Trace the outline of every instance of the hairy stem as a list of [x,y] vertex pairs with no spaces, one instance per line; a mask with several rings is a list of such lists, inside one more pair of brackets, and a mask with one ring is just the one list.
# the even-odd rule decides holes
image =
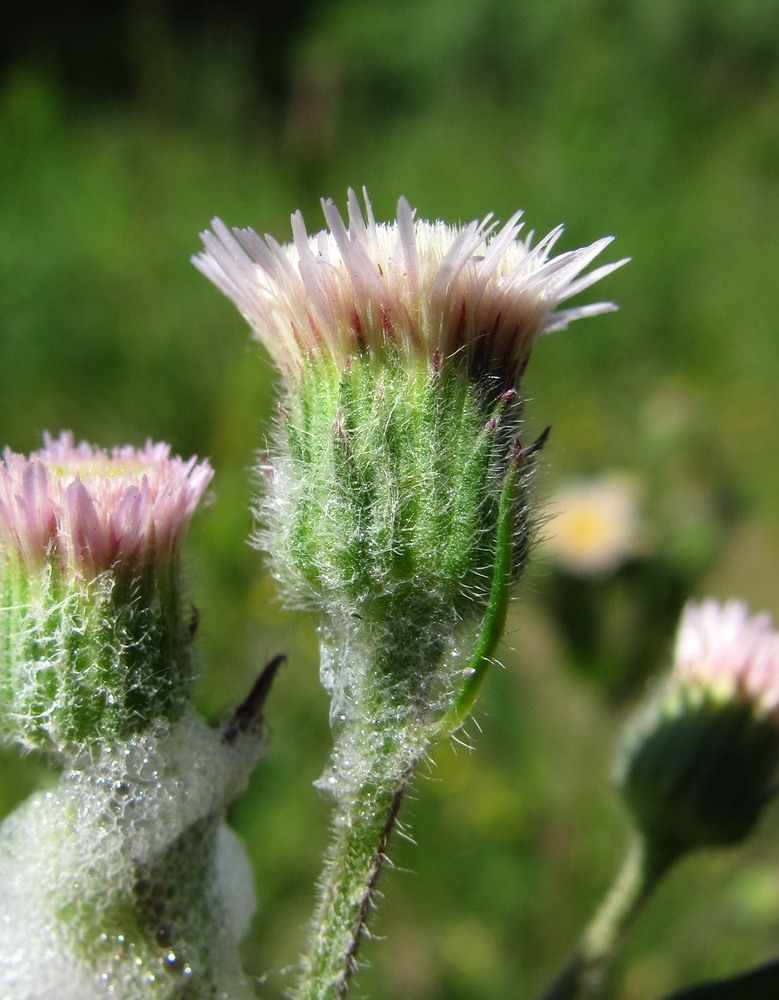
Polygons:
[[351,977],[356,965],[356,957],[372,907],[372,899],[385,860],[388,843],[397,818],[402,799],[412,773],[409,767],[399,779],[385,783],[365,785],[337,809],[333,824],[333,839],[320,883],[320,900],[312,921],[308,952],[303,961],[303,971],[294,997],[298,1000],[342,1000],[347,994]]

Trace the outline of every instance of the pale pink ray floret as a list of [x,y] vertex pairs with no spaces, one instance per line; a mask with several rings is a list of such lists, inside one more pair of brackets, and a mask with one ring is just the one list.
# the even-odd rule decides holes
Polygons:
[[0,552],[20,558],[32,568],[54,559],[62,570],[90,578],[110,568],[133,571],[160,565],[174,556],[195,509],[214,474],[208,462],[170,456],[169,445],[148,441],[143,448],[121,447],[107,452],[83,442],[75,446],[71,432],[64,432],[56,439],[44,434],[44,447],[28,457],[5,449],[0,470]]
[[521,212],[515,213],[500,229],[490,215],[461,227],[418,220],[405,198],[400,198],[394,223],[376,223],[365,191],[365,215],[354,192],[349,190],[346,222],[330,199],[322,202],[327,229],[309,237],[300,211],[292,216],[293,243],[281,246],[272,236],[259,237],[252,229],[230,229],[219,219],[212,220],[213,231],[200,234],[206,249],[192,261],[236,305],[287,378],[294,378],[307,360],[329,360],[340,368],[356,353],[394,350],[405,362],[424,361],[433,365],[457,355],[476,370],[496,372],[511,382],[520,375],[537,335],[565,328],[571,321],[614,310],[612,302],[602,302],[559,310],[559,306],[627,262],[623,259],[581,274],[613,239],[607,236],[586,247],[549,256],[563,229],[560,225],[533,247],[532,234],[520,240]]
[[774,629],[770,615],[763,613],[750,617],[748,606],[741,601],[730,601],[724,604],[710,599],[700,603],[690,602],[685,608],[677,636],[674,660],[673,679],[685,685],[701,689],[722,700],[740,699],[753,703],[757,715],[773,717],[779,725],[779,635]]

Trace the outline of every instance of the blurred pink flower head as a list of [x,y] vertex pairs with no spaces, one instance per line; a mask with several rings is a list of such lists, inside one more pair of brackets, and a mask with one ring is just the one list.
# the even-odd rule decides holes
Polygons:
[[719,701],[739,700],[751,704],[759,717],[772,717],[779,725],[779,635],[774,629],[771,617],[765,613],[750,617],[746,603],[732,600],[724,604],[709,599],[700,603],[691,602],[685,607],[677,635],[672,679],[688,688],[697,688]]
[[711,599],[685,606],[677,637],[673,669],[666,683],[645,703],[627,725],[614,775],[638,826],[651,845],[655,856],[671,861],[693,848],[735,845],[751,832],[777,788],[776,779],[779,762],[779,638],[767,613],[750,617],[747,606],[738,600],[721,603]]
[[64,572],[90,579],[108,569],[136,571],[157,566],[174,557],[193,513],[214,473],[207,461],[171,457],[168,444],[148,442],[140,450],[127,445],[107,452],[83,442],[75,446],[71,432],[63,432],[56,440],[45,434],[43,448],[27,457],[5,449],[0,470],[0,553],[20,559],[32,568],[52,560]]
[[340,370],[355,353],[394,353],[407,363],[422,361],[434,366],[457,356],[472,372],[496,375],[512,386],[519,378],[538,335],[564,328],[573,320],[613,310],[613,303],[603,302],[561,310],[557,308],[625,263],[625,259],[581,273],[611,242],[611,236],[552,258],[551,252],[563,229],[559,226],[533,246],[531,234],[520,240],[522,212],[517,212],[500,228],[490,215],[461,227],[418,220],[405,198],[400,198],[394,223],[376,223],[366,191],[364,215],[354,191],[349,191],[346,221],[330,199],[321,202],[328,229],[310,237],[300,211],[292,216],[293,243],[281,246],[272,236],[259,237],[252,229],[230,229],[219,219],[213,220],[213,231],[201,234],[206,249],[192,261],[236,305],[287,378],[295,378],[307,361],[330,361]]

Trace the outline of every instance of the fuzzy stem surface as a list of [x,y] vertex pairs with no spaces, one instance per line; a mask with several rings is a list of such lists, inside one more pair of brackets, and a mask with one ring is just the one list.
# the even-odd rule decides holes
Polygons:
[[388,676],[386,655],[355,648],[348,640],[336,650],[328,646],[335,636],[323,633],[323,659],[337,655],[341,668],[352,677],[348,690],[335,699],[334,744],[330,765],[318,784],[335,798],[330,842],[318,888],[318,902],[311,922],[307,950],[302,960],[300,976],[293,997],[297,1000],[340,1000],[347,996],[361,943],[366,934],[376,886],[386,860],[388,844],[397,820],[402,799],[417,766],[436,740],[437,731],[423,708],[411,698],[407,686]]
[[308,953],[304,958],[302,975],[294,997],[298,1000],[322,1000],[346,997],[356,964],[358,948],[367,931],[367,921],[372,908],[372,898],[386,858],[387,847],[411,773],[411,769],[398,780],[361,789],[361,793],[353,798],[346,808],[339,809],[333,823],[333,839],[320,884],[320,900],[312,922]]

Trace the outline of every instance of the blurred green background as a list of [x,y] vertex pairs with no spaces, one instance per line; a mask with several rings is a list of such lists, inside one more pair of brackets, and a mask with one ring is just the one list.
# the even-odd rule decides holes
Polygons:
[[[404,809],[415,845],[396,837],[373,930],[387,941],[365,944],[358,993],[379,1000],[462,1000],[533,997],[559,965],[619,862],[626,824],[607,783],[615,737],[648,672],[668,662],[674,621],[687,594],[737,596],[779,614],[779,435],[779,280],[779,18],[773,0],[339,0],[274,3],[76,2],[41,12],[11,0],[0,51],[0,438],[18,452],[38,447],[41,431],[65,428],[102,445],[164,438],[180,453],[209,456],[216,469],[215,501],[193,526],[186,560],[193,598],[201,611],[199,704],[214,719],[243,697],[261,665],[281,650],[290,658],[268,703],[270,749],[233,818],[253,854],[260,904],[245,958],[270,1000],[282,996],[301,946],[326,833],[328,804],[312,787],[328,753],[327,703],[318,686],[315,625],[280,608],[260,554],[248,547],[254,454],[263,444],[273,410],[274,374],[237,313],[188,263],[213,215],[287,239],[290,212],[301,207],[311,230],[319,227],[321,194],[344,204],[346,187],[367,185],[378,218],[391,218],[401,193],[425,216],[453,222],[522,209],[538,235],[565,221],[564,250],[616,233],[614,254],[634,259],[596,292],[622,309],[539,342],[526,379],[528,434],[553,424],[539,491],[546,498],[569,476],[629,473],[637,485],[643,529],[641,547],[614,572],[579,576],[542,557],[526,577],[494,672],[470,729],[477,749],[444,748]],[[745,849],[691,859],[661,889],[620,958],[612,995],[637,1000],[773,957],[779,940],[779,811],[773,809]],[[37,760],[3,752],[0,800],[3,814],[46,777]]]

